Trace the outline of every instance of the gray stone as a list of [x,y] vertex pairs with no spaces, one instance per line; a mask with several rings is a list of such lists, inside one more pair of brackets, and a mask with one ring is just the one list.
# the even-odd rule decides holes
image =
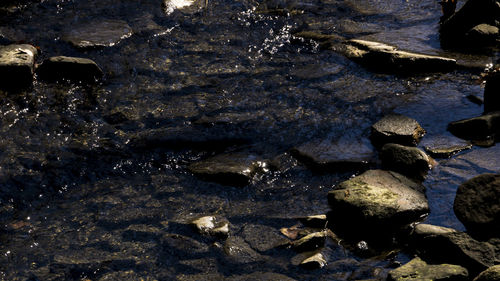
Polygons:
[[426,137],[422,142],[426,151],[431,157],[438,158],[448,158],[457,153],[461,151],[466,150],[472,148],[472,144],[470,142],[451,136],[439,136],[430,138]]
[[412,178],[423,180],[427,174],[428,170],[431,168],[434,161],[424,152],[418,148],[405,146],[397,144],[390,143],[383,146],[380,153],[380,157],[382,161],[382,165],[387,169],[395,171]]
[[263,225],[249,224],[244,227],[242,232],[242,236],[249,245],[254,249],[260,252],[265,252],[278,247],[283,247],[289,245],[290,241],[286,238],[276,229],[272,227]]
[[377,229],[381,231],[389,231],[393,229],[402,227],[420,220],[429,212],[429,207],[424,192],[424,187],[400,174],[395,172],[379,170],[370,170],[362,174],[339,184],[336,188],[328,193],[328,198],[334,218],[338,220],[345,220],[352,226],[357,225],[361,227],[367,227],[377,225]]
[[63,37],[63,39],[78,48],[88,48],[111,47],[117,44],[122,40],[132,36],[132,28],[125,21],[119,20],[105,20],[101,20],[87,24],[71,28]]
[[319,231],[321,232],[317,232],[311,233],[305,236],[300,239],[293,242],[292,245],[293,249],[294,249],[299,252],[311,251],[320,248],[324,246],[326,239],[328,236],[328,232],[326,231]]
[[382,146],[387,143],[394,143],[411,146],[416,146],[425,134],[425,130],[421,127],[417,121],[411,118],[401,115],[387,115],[372,126],[372,131],[371,136],[373,143],[377,146]]
[[500,111],[500,65],[497,65],[495,71],[489,74],[486,79],[486,83],[484,93],[484,113],[488,113],[496,111]]
[[453,134],[458,137],[468,140],[479,141],[492,140],[496,140],[496,135],[500,135],[500,111],[496,111],[481,116],[452,122],[448,126],[448,130]]
[[27,44],[11,44],[13,45],[0,46],[0,86],[7,89],[16,88],[23,88],[30,87],[33,81],[34,61],[38,52],[36,48]]
[[481,236],[500,237],[500,175],[496,174],[482,174],[467,181],[460,185],[457,191],[454,203],[454,210],[457,217],[465,226],[469,232],[474,233]]
[[204,216],[193,220],[190,222],[200,234],[215,236],[222,237],[227,237],[229,234],[229,222],[225,219],[220,217],[214,216]]
[[402,266],[393,270],[389,271],[388,280],[394,281],[417,280],[461,280],[468,280],[468,273],[467,269],[457,265],[445,264],[434,265],[430,265],[425,262],[418,257],[413,259],[409,262]]
[[50,81],[60,81],[67,80],[75,82],[94,83],[103,78],[103,73],[99,66],[92,60],[86,58],[58,56],[56,57],[52,57],[44,61],[37,69],[37,74],[40,79]]
[[450,71],[456,68],[456,60],[438,56],[421,54],[398,50],[396,47],[382,43],[365,40],[353,39],[346,42],[345,47],[345,55],[349,58],[371,69],[378,71],[395,73],[400,74],[404,73],[435,72]]
[[500,265],[495,265],[480,273],[474,280],[475,281],[496,281],[500,280]]

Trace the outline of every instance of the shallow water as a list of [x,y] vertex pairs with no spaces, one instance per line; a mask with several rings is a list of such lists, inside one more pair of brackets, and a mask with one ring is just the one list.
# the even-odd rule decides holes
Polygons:
[[[370,126],[387,113],[396,112],[415,118],[428,132],[425,138],[445,135],[448,122],[482,114],[482,108],[466,99],[468,95],[482,96],[482,86],[477,72],[466,71],[405,77],[373,73],[332,51],[319,50],[317,44],[293,37],[293,30],[308,30],[350,38],[365,36],[395,44],[404,49],[449,56],[486,65],[499,57],[495,52],[472,56],[440,50],[436,25],[441,13],[436,1],[397,1],[393,0],[349,1],[194,1],[190,7],[183,0],[164,7],[160,1],[79,0],[67,1],[47,0],[39,4],[32,4],[0,16],[0,35],[10,42],[29,42],[43,50],[37,61],[56,55],[79,56],[94,59],[106,73],[104,84],[93,87],[35,82],[33,90],[19,93],[0,92],[0,193],[2,229],[0,233],[0,277],[6,280],[61,280],[84,279],[98,280],[181,279],[187,280],[220,279],[258,272],[281,273],[298,280],[349,280],[381,277],[396,264],[408,260],[403,252],[391,260],[360,252],[349,246],[342,247],[330,241],[324,251],[329,264],[326,268],[313,271],[302,269],[290,263],[295,253],[289,249],[265,251],[249,257],[230,257],[221,249],[223,241],[200,236],[183,224],[197,215],[218,214],[230,220],[232,237],[259,237],[264,229],[271,232],[298,224],[296,217],[329,212],[326,195],[333,186],[358,172],[316,173],[294,160],[287,152],[292,148],[310,141],[368,137]],[[431,209],[427,222],[464,230],[452,211],[455,190],[462,181],[484,172],[499,172],[500,149],[474,147],[450,159],[442,159],[425,181]],[[197,160],[224,152],[250,153],[277,163],[278,169],[259,174],[247,187],[224,186],[198,179],[187,171],[187,165]],[[63,40],[64,35],[80,26],[108,20],[126,21],[134,33],[111,47],[79,50]],[[153,130],[164,130],[170,135],[162,145],[134,146],[134,142]],[[267,13],[263,7],[275,9]]]

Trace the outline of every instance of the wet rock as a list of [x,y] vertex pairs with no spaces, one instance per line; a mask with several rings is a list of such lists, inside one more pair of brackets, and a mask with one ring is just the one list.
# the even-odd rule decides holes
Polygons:
[[500,265],[495,265],[480,273],[474,280],[475,281],[496,281],[500,280]]
[[30,87],[33,81],[34,61],[38,52],[36,48],[27,44],[11,44],[13,45],[0,46],[0,87],[8,89],[20,89]]
[[376,122],[372,127],[371,140],[376,146],[380,147],[387,143],[394,143],[411,146],[416,146],[424,135],[425,131],[416,120],[402,115],[389,115]]
[[37,74],[40,79],[53,82],[54,81],[59,81],[68,80],[73,82],[88,83],[94,83],[103,78],[103,73],[99,66],[92,60],[85,58],[59,56],[52,57],[44,61],[37,69]]
[[311,233],[305,236],[300,239],[293,242],[292,245],[293,249],[294,249],[299,252],[311,251],[319,248],[324,246],[326,239],[328,235],[327,231],[319,231],[321,232],[317,232]]
[[369,170],[369,171],[341,183],[333,190],[328,193],[328,200],[332,210],[332,216],[335,221],[347,223],[353,228],[356,227],[364,229],[376,224],[378,230],[385,232],[389,232],[420,220],[429,212],[429,209],[423,186],[395,172],[379,170]]
[[495,260],[495,254],[494,247],[490,244],[486,242],[481,242],[474,239],[467,234],[453,229],[422,224],[423,225],[417,225],[412,235],[412,241],[418,255],[430,262],[435,263],[447,263],[460,265],[468,269],[469,273],[473,276],[493,265]]
[[477,141],[484,141],[491,140],[496,141],[498,137],[495,136],[500,134],[500,111],[496,111],[477,117],[451,122],[448,126],[448,130],[453,134],[458,137],[468,140]]
[[63,39],[78,48],[82,48],[83,49],[88,48],[111,47],[117,44],[122,40],[132,36],[132,29],[125,21],[119,20],[110,20],[106,19],[79,26],[73,28],[64,35]]
[[418,257],[413,259],[409,262],[402,266],[396,269],[389,271],[388,280],[396,281],[411,280],[468,280],[468,273],[467,269],[457,265],[445,264],[434,265],[430,265],[425,262]]
[[191,221],[191,223],[195,229],[201,234],[222,237],[227,237],[229,234],[229,223],[226,219],[214,216],[204,216]]
[[224,280],[231,281],[277,281],[275,280],[284,281],[295,281],[295,279],[293,279],[285,275],[277,273],[267,272],[256,272],[252,273],[238,276],[232,276]]
[[484,113],[488,113],[496,111],[500,111],[500,66],[497,66],[498,69],[488,75],[486,79],[486,83],[484,93]]
[[205,253],[209,251],[208,245],[201,243],[196,240],[182,235],[176,234],[165,234],[162,239],[162,244],[167,252],[171,253],[179,259],[190,257],[194,255],[198,255],[202,253]]
[[294,148],[291,151],[293,156],[313,169],[324,171],[339,171],[365,169],[374,162],[374,154],[372,146],[367,141],[342,138],[333,142],[329,140],[317,141],[310,142]]
[[275,228],[263,225],[249,224],[244,227],[242,232],[242,236],[249,245],[254,249],[260,252],[265,252],[275,248],[282,247],[289,245],[290,241],[286,238]]
[[327,262],[325,258],[322,253],[317,253],[303,260],[300,264],[301,267],[308,269],[319,269],[325,267],[327,264]]
[[323,49],[333,49],[334,47],[339,45],[341,41],[344,41],[344,38],[342,36],[334,34],[323,34],[310,31],[301,31],[293,34],[295,37],[302,38],[306,40],[313,40],[319,43],[320,48]]
[[461,151],[466,150],[472,148],[472,144],[470,142],[459,139],[452,136],[436,136],[438,137],[428,138],[427,137],[423,140],[423,144],[427,153],[432,157],[437,158],[448,158],[457,153]]
[[324,214],[320,214],[322,215],[313,215],[299,218],[300,221],[306,226],[316,228],[326,228],[327,226],[327,216]]
[[454,203],[454,210],[457,217],[465,226],[469,232],[482,236],[500,237],[500,175],[496,174],[482,174],[467,181],[460,185],[457,191]]
[[173,13],[174,11],[179,10],[184,13],[191,14],[195,13],[201,10],[201,8],[205,7],[206,8],[207,1],[201,0],[163,0],[162,5],[165,14],[169,15]]
[[383,146],[380,153],[380,157],[382,161],[382,165],[386,168],[395,171],[412,178],[423,180],[427,174],[428,170],[432,167],[433,159],[427,156],[420,148],[404,146],[397,144],[390,143]]
[[190,274],[192,275],[180,274],[176,276],[176,281],[197,281],[201,280],[212,281],[216,281],[225,280],[223,275],[215,273],[202,273],[198,274]]
[[225,254],[229,257],[232,262],[239,263],[251,263],[263,260],[263,256],[262,256],[254,250],[247,244],[243,238],[234,236],[228,238],[225,242],[224,246],[224,250]]
[[453,70],[456,66],[456,60],[448,58],[431,55],[421,54],[398,50],[396,47],[382,43],[365,40],[353,39],[346,42],[344,53],[347,57],[373,70],[400,74],[426,72],[440,72]]
[[243,186],[249,184],[259,168],[260,165],[257,157],[253,155],[239,154],[223,154],[191,164],[188,168],[192,173],[207,180],[229,185]]
[[483,45],[487,45],[494,44],[500,37],[500,33],[498,27],[486,24],[481,24],[474,27],[465,34],[466,40],[470,42],[469,44]]

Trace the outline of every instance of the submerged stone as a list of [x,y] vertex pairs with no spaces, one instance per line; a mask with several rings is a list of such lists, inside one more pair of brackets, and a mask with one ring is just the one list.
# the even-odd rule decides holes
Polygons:
[[500,136],[500,111],[496,111],[481,116],[457,121],[449,123],[448,128],[449,131],[456,136],[467,140],[480,141],[492,140],[495,141],[498,139],[497,135]]
[[388,280],[395,281],[418,280],[458,280],[468,280],[468,270],[458,265],[446,264],[432,265],[428,264],[418,257],[413,259],[409,262],[402,266],[393,270],[389,271]]
[[387,143],[394,143],[411,146],[416,146],[419,142],[426,132],[415,119],[401,115],[387,115],[372,126],[371,140],[377,146],[382,146]]
[[36,48],[27,44],[11,44],[13,45],[0,46],[0,87],[10,89],[20,89],[32,86],[33,79],[34,63],[35,58],[38,52]]
[[243,229],[242,236],[249,245],[254,249],[260,252],[265,252],[271,250],[275,248],[283,247],[289,245],[289,240],[280,233],[278,229],[269,226],[263,225],[251,224],[247,224]]
[[265,258],[264,257],[251,248],[244,240],[243,238],[237,236],[233,236],[228,238],[225,242],[224,246],[224,250],[225,254],[229,257],[232,262],[237,263],[243,264],[256,262],[261,261]]
[[426,137],[422,143],[424,146],[426,151],[431,157],[438,158],[448,158],[457,153],[461,151],[466,150],[472,148],[472,144],[470,142],[451,136],[439,136],[435,137],[429,138]]
[[125,21],[119,20],[112,20],[106,19],[79,26],[73,28],[64,35],[63,39],[78,48],[88,48],[111,47],[117,44],[122,40],[132,36],[132,28]]
[[427,174],[432,165],[433,159],[427,156],[427,154],[418,148],[405,146],[397,144],[390,143],[383,146],[380,153],[380,157],[382,161],[382,165],[388,169],[395,171],[412,178],[423,180]]
[[496,281],[500,280],[500,265],[495,265],[480,273],[474,280],[475,281]]
[[301,252],[310,251],[323,247],[328,236],[328,232],[326,231],[319,231],[321,232],[317,232],[311,233],[305,236],[300,239],[293,242],[292,246],[296,251]]
[[90,83],[95,83],[103,77],[103,73],[99,66],[92,60],[86,58],[58,56],[56,57],[52,57],[44,61],[37,69],[37,74],[42,80],[51,81],[60,81],[67,80],[75,82]]

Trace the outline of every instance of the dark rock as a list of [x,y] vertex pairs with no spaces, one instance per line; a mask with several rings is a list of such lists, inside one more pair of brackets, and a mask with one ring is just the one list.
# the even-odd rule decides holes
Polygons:
[[223,154],[191,164],[188,168],[192,173],[207,180],[229,185],[243,186],[249,184],[259,168],[261,163],[256,156],[243,154]]
[[38,77],[43,80],[50,81],[58,81],[69,80],[73,82],[90,83],[94,83],[103,78],[103,72],[95,62],[89,59],[74,57],[58,56],[56,57],[52,57],[44,61],[37,69]]
[[20,89],[32,86],[33,79],[34,63],[35,58],[38,52],[36,48],[27,44],[12,44],[14,45],[0,46],[0,84],[2,88],[11,89]]
[[316,253],[309,257],[303,260],[300,264],[301,267],[308,269],[319,269],[325,267],[327,264],[327,262],[324,256],[321,252],[317,253]]
[[245,264],[246,263],[251,263],[264,260],[262,256],[254,250],[245,242],[243,238],[234,236],[228,238],[225,242],[224,247],[224,251],[229,258],[232,262]]
[[321,215],[313,215],[299,218],[300,221],[306,226],[316,228],[326,228],[327,226],[327,216],[323,214]]
[[437,72],[450,71],[456,68],[456,60],[448,58],[431,55],[421,54],[398,50],[396,47],[382,43],[364,40],[353,39],[346,42],[345,49],[345,55],[349,58],[367,67],[376,71],[387,72],[401,74],[425,72]]
[[424,135],[425,131],[416,120],[402,115],[388,115],[380,120],[372,126],[372,130],[371,137],[372,141],[376,146],[380,147],[387,143],[394,143],[411,146],[416,146]]
[[486,79],[486,83],[484,93],[484,113],[488,113],[496,111],[500,111],[500,66],[497,66],[498,69],[488,75]]
[[292,246],[296,251],[301,252],[310,251],[323,247],[328,236],[328,232],[326,231],[319,231],[321,232],[317,232],[311,233],[305,236],[300,239],[293,242]]
[[202,253],[205,253],[209,251],[209,247],[205,244],[197,241],[197,240],[182,235],[174,234],[165,234],[162,240],[162,244],[167,251],[172,253],[174,257],[175,256],[180,259],[183,257],[190,257],[194,255],[198,255]]
[[425,138],[422,143],[424,146],[426,151],[431,157],[438,158],[448,158],[457,153],[461,151],[466,150],[472,148],[472,144],[470,142],[462,140],[452,136],[439,136],[431,138]]
[[474,280],[475,281],[496,281],[500,280],[500,265],[495,265],[480,273]]
[[252,224],[249,224],[244,227],[242,232],[242,236],[249,245],[254,249],[260,252],[265,252],[275,248],[286,246],[290,244],[289,240],[282,235],[278,230],[274,228],[269,226]]
[[457,265],[445,264],[434,265],[430,265],[425,262],[418,257],[413,259],[409,262],[402,266],[396,269],[389,271],[388,280],[394,281],[417,280],[468,280],[468,273],[467,269]]
[[73,28],[64,35],[63,39],[78,48],[88,48],[111,47],[117,44],[122,40],[132,36],[132,29],[125,21],[119,20],[101,20],[89,24],[78,26]]
[[275,280],[284,281],[294,281],[296,280],[284,275],[278,273],[266,272],[256,272],[252,273],[238,276],[232,276],[224,280],[231,281],[277,281]]
[[328,199],[329,203],[332,208],[332,216],[335,221],[342,221],[347,223],[353,228],[357,226],[362,229],[370,228],[372,226],[377,225],[376,229],[382,231],[393,231],[420,220],[429,212],[429,209],[423,186],[395,172],[379,170],[370,170],[365,173],[343,182],[333,190],[328,193]]
[[481,236],[500,237],[500,175],[496,174],[482,174],[467,181],[458,187],[454,205],[454,210],[457,217],[465,226],[470,233],[477,234]]
[[213,216],[204,216],[199,218],[195,219],[190,222],[199,233],[201,234],[219,237],[227,237],[229,234],[229,222],[224,218]]
[[380,153],[380,157],[382,161],[382,165],[387,169],[395,171],[412,178],[423,180],[427,174],[428,170],[432,167],[433,159],[427,156],[420,148],[404,146],[397,144],[390,143],[383,146]]
[[477,117],[451,122],[448,126],[448,130],[453,134],[458,137],[468,140],[477,141],[496,140],[496,135],[500,135],[500,111],[496,111]]
[[479,46],[483,45],[487,45],[494,44],[500,37],[499,29],[498,27],[486,24],[481,24],[474,27],[465,34],[466,40],[470,42],[469,44],[474,44]]
[[333,142],[329,140],[317,141],[307,143],[292,149],[291,153],[300,161],[314,169],[322,171],[339,171],[365,169],[374,162],[374,154],[372,146],[368,142],[351,139],[342,139],[342,138],[337,141]]
[[338,35],[334,34],[323,34],[310,31],[302,31],[292,34],[296,37],[298,37],[302,38],[306,40],[313,40],[319,43],[321,49],[331,49],[335,46],[336,46],[340,45],[340,41],[344,41],[344,38]]
[[422,224],[416,226],[412,236],[412,241],[418,255],[430,262],[435,263],[447,263],[460,265],[468,269],[469,273],[473,276],[493,265],[495,260],[495,254],[494,247],[490,244],[486,242],[481,242],[474,239],[467,234],[456,230],[442,227],[432,226]]

